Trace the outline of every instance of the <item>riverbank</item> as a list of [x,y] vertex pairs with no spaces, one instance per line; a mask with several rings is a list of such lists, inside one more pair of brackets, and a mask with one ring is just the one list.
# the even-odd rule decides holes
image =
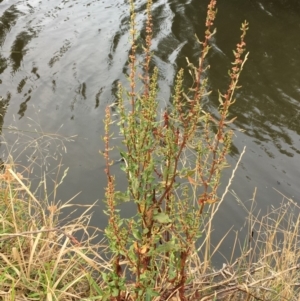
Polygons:
[[[104,201],[108,224],[102,227],[91,227],[91,216],[95,211],[94,205],[86,206],[79,200],[77,206],[72,203],[75,197],[56,202],[57,187],[65,185],[64,191],[71,190],[66,181],[67,169],[63,172],[57,156],[58,145],[54,144],[54,155],[51,157],[51,143],[40,144],[44,137],[54,142],[61,139],[43,131],[27,131],[39,136],[26,146],[16,139],[2,154],[4,160],[1,178],[0,205],[1,209],[0,248],[0,293],[5,300],[92,300],[127,301],[250,300],[299,300],[299,205],[283,195],[281,206],[271,206],[265,215],[255,214],[255,194],[245,224],[244,237],[225,235],[213,244],[214,220],[223,228],[226,220],[233,224],[232,216],[238,207],[247,211],[245,198],[241,201],[230,187],[244,152],[233,148],[233,139],[240,130],[233,124],[236,119],[232,107],[241,96],[236,90],[240,89],[239,79],[249,54],[246,46],[247,20],[241,24],[240,38],[236,40],[230,67],[221,88],[211,89],[213,63],[219,68],[218,60],[211,60],[215,49],[224,54],[215,44],[216,0],[208,2],[204,34],[193,39],[195,54],[186,59],[187,68],[178,68],[172,77],[170,88],[172,94],[163,106],[160,100],[161,65],[155,63],[153,48],[155,44],[156,24],[153,18],[155,9],[151,0],[142,9],[144,30],[140,31],[138,12],[135,1],[131,0],[129,6],[128,30],[130,45],[126,67],[121,72],[129,81],[118,80],[109,85],[114,91],[114,100],[104,102],[103,151],[105,180],[101,182],[101,189],[106,183]],[[224,257],[223,265],[216,270],[213,259],[215,254],[221,254],[220,247],[223,242],[233,251]],[[225,196],[230,192],[235,197],[230,215],[219,210],[226,202]],[[122,158],[120,178],[114,172],[114,152],[118,152]],[[16,144],[26,159],[23,163],[28,175],[20,171],[21,161],[14,157]],[[86,100],[87,85],[84,81],[76,91]],[[24,116],[30,96],[21,104],[20,119]],[[78,142],[76,148],[81,157],[88,157]],[[72,214],[77,207],[84,210],[80,215]],[[84,175],[80,173],[75,185],[84,180]],[[22,92],[25,81],[18,85],[18,93]],[[43,167],[39,177],[32,171]],[[30,72],[40,78],[37,67]],[[80,169],[81,162],[68,165]],[[96,109],[99,104],[100,90],[96,99]],[[54,165],[48,162],[48,155],[55,161]],[[56,58],[48,63],[52,69]],[[58,112],[53,117],[53,122],[57,122]],[[70,46],[67,41],[61,52]],[[238,162],[229,159],[234,154]],[[29,156],[25,155],[28,149],[33,153]],[[87,145],[97,151],[98,146]],[[76,98],[70,107],[75,108]],[[54,176],[55,165],[59,172]],[[53,87],[56,91],[56,82],[52,81]],[[99,236],[106,237],[99,243]],[[90,160],[94,168],[96,160]],[[256,160],[251,156],[251,165]],[[241,185],[243,190],[250,187]],[[91,190],[87,193],[91,200]],[[65,219],[66,209],[69,215]],[[226,171],[231,170],[231,177]]]
[[[112,295],[107,294],[108,279],[105,279],[106,272],[113,269],[113,263],[109,258],[106,242],[94,243],[98,233],[102,233],[103,229],[91,229],[88,222],[94,206],[87,207],[81,216],[64,225],[59,220],[60,213],[69,204],[54,204],[38,199],[31,193],[29,181],[16,171],[13,164],[4,164],[0,178],[1,183],[0,200],[1,215],[0,232],[0,296],[5,300],[116,300]],[[234,248],[242,249],[242,255],[236,259],[224,258],[224,266],[217,271],[211,266],[210,257],[218,247],[210,246],[210,255],[206,254],[207,246],[203,245],[192,254],[188,270],[188,283],[186,287],[186,300],[282,300],[299,301],[300,274],[299,215],[299,206],[292,201],[282,196],[282,202],[280,208],[271,208],[269,213],[259,219],[249,213],[248,219],[250,235],[244,242],[235,241]],[[169,291],[170,283],[163,277],[159,277],[154,289],[157,295],[150,300],[179,300],[178,291]],[[123,283],[126,294],[122,295],[120,300],[134,300],[132,285],[129,279]],[[126,271],[120,269],[120,276],[125,277]],[[127,262],[120,262],[120,267],[125,267]],[[205,242],[209,242],[208,236]]]

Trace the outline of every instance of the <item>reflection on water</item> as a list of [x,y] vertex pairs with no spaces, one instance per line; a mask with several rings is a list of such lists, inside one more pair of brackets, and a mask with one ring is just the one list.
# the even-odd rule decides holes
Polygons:
[[10,59],[11,63],[12,71],[15,72],[19,69],[24,56],[26,53],[27,44],[30,42],[34,35],[34,33],[30,32],[30,30],[26,31],[24,31],[19,33],[16,37],[14,42],[11,48],[10,55]]
[[[32,111],[33,105],[40,110],[40,125],[46,132],[54,132],[64,123],[63,131],[67,135],[78,135],[77,142],[69,146],[68,154],[64,159],[66,165],[71,167],[65,185],[66,189],[58,192],[64,201],[82,189],[78,202],[90,202],[103,198],[105,181],[101,168],[103,162],[97,151],[102,148],[100,138],[103,132],[104,107],[114,102],[118,81],[126,82],[125,75],[128,65],[129,40],[128,36],[129,22],[127,1],[96,0],[68,1],[55,0],[30,2],[5,0],[0,2],[0,95],[2,99],[0,103],[0,126],[11,124],[14,116],[18,115],[15,126],[26,129],[27,123],[26,118],[35,115]],[[207,72],[210,88],[224,91],[229,81],[227,74],[233,56],[232,51],[239,39],[239,29],[241,22],[247,19],[251,25],[246,40],[250,55],[241,78],[242,89],[237,92],[237,101],[231,112],[232,116],[238,116],[235,128],[236,137],[230,161],[234,164],[243,146],[247,144],[247,150],[233,187],[242,200],[250,199],[255,186],[261,190],[260,207],[270,204],[278,197],[271,188],[280,184],[280,190],[292,198],[300,195],[299,180],[300,128],[299,120],[300,108],[300,47],[299,40],[300,20],[299,1],[229,0],[219,2],[216,25],[219,30],[211,43],[211,52],[207,62],[212,66]],[[201,50],[194,36],[203,37],[207,1],[189,0],[156,0],[153,7],[154,25],[154,39],[153,43],[154,61],[160,69],[160,88],[159,99],[162,107],[168,105],[176,70],[186,66],[185,56],[195,63]],[[239,225],[243,222],[242,211],[229,201],[224,208],[223,225],[233,223],[232,212],[236,213],[234,220]],[[145,0],[137,2],[137,26],[141,30],[145,16]],[[216,91],[205,103],[206,108],[215,113],[218,103]],[[95,223],[104,225],[101,213]],[[187,74],[186,83],[191,83]],[[115,159],[119,158],[116,150]],[[143,37],[141,32],[140,43]]]
[[11,95],[9,94],[5,97],[0,97],[0,134],[2,134],[2,128],[4,123],[4,119],[7,109],[10,99]]
[[1,28],[0,35],[0,46],[3,46],[6,36],[9,32],[11,28],[15,25],[20,14],[20,13],[17,8],[16,5],[13,5],[8,8],[4,10],[4,11],[0,17],[0,24]]

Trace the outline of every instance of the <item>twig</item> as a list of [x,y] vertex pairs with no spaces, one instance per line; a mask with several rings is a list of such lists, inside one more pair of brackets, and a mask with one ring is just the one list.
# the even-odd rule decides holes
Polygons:
[[1,241],[2,241],[16,237],[29,235],[32,234],[46,233],[49,232],[61,231],[61,230],[57,228],[53,228],[51,229],[40,230],[32,231],[27,231],[19,233],[7,234],[0,234],[1,239],[0,240]]
[[37,204],[41,207],[40,202],[39,202],[28,188],[20,179],[14,171],[10,168],[8,170],[12,175],[24,189]]
[[296,269],[300,269],[300,264],[297,264],[297,265],[280,272],[276,273],[273,275],[263,279],[260,279],[254,282],[249,284],[250,287],[252,287],[258,284],[259,283],[269,280],[271,280],[279,276],[280,275],[284,274],[288,272]]

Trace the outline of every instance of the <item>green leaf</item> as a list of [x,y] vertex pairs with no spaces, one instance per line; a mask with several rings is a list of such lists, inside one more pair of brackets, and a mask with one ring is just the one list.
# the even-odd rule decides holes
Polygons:
[[125,202],[131,201],[130,200],[130,198],[128,194],[127,193],[126,191],[125,193],[118,191],[117,190],[114,194],[115,198],[120,201]]
[[109,300],[110,296],[110,293],[106,293],[105,296],[104,294],[101,300],[104,301]]
[[157,248],[157,252],[166,252],[178,250],[178,246],[176,246],[174,242],[170,241],[171,242],[168,242],[158,246]]
[[149,231],[148,227],[147,229],[146,227],[144,230],[143,228],[143,233],[144,235],[148,233]]
[[120,169],[125,172],[127,171],[127,166],[124,164],[120,164]]
[[159,213],[155,215],[154,215],[153,219],[158,222],[163,224],[166,223],[170,223],[171,221],[171,220],[168,215],[163,212],[161,212]]
[[117,297],[119,294],[119,290],[117,288],[113,288],[112,291],[112,295],[113,297]]
[[125,163],[128,159],[128,154],[126,152],[122,151],[120,151],[120,155],[122,159],[123,158],[125,161]]
[[136,193],[139,187],[139,183],[138,179],[133,177],[131,180],[131,186],[134,193]]
[[107,281],[108,277],[108,275],[107,274],[102,272],[101,275],[102,273],[102,277],[105,282]]
[[142,239],[141,238],[141,235],[139,231],[140,230],[134,229],[133,229],[132,233],[134,237],[138,240]]
[[103,295],[103,291],[102,290],[93,278],[93,277],[88,276],[88,279],[92,288],[94,288],[94,289],[100,297],[101,296]]
[[[145,300],[148,300],[149,297],[157,297],[161,295],[156,291],[152,290],[154,289],[148,288],[146,290],[146,297],[147,299]],[[151,300],[150,298],[149,300]]]

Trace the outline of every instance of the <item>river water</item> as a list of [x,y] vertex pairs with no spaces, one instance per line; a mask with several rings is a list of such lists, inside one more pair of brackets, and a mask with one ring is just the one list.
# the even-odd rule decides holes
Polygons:
[[[105,227],[106,219],[102,212],[105,182],[104,162],[98,151],[104,147],[100,138],[103,134],[104,108],[115,101],[116,85],[118,81],[125,82],[124,72],[126,68],[129,48],[128,32],[129,28],[128,0],[0,0],[0,80],[1,112],[0,123],[5,140],[19,154],[27,134],[37,138],[43,131],[42,145],[34,156],[40,156],[50,162],[46,173],[55,179],[60,156],[46,159],[56,147],[62,149],[62,142],[47,133],[57,133],[63,137],[76,136],[71,143],[66,142],[67,153],[62,156],[61,174],[65,168],[69,167],[68,175],[53,198],[65,202],[81,191],[74,202],[81,204],[90,204],[99,199],[92,221],[93,225]],[[210,69],[208,73],[210,88],[224,90],[228,82],[227,71],[233,58],[232,51],[239,39],[241,22],[246,20],[251,24],[246,40],[250,54],[241,78],[242,89],[238,90],[237,101],[230,114],[238,117],[234,127],[235,135],[233,151],[229,160],[234,166],[244,146],[246,151],[231,188],[247,206],[256,187],[256,207],[263,210],[270,205],[278,205],[282,198],[274,189],[299,202],[300,188],[300,119],[300,4],[296,1],[219,0],[216,24],[217,30],[209,57]],[[185,56],[195,61],[199,50],[193,34],[203,37],[207,0],[156,0],[153,6],[154,28],[154,61],[160,69],[160,106],[168,104],[173,81],[177,69],[186,65]],[[232,224],[238,229],[244,223],[245,213],[230,193],[221,208],[216,225],[217,237],[223,235]],[[145,16],[145,0],[136,2],[138,26],[141,29]],[[210,111],[215,111],[218,103],[214,93],[206,106]],[[31,146],[16,159],[21,164],[26,164]],[[112,167],[119,177],[120,187],[125,183],[118,172],[118,164]],[[37,160],[31,177],[39,176]],[[7,146],[2,142],[1,149],[3,156],[7,155]],[[24,131],[18,132],[9,130],[10,125]],[[223,187],[230,173],[229,169],[225,174]],[[26,130],[40,132],[33,135]],[[118,159],[117,151],[113,156]]]

